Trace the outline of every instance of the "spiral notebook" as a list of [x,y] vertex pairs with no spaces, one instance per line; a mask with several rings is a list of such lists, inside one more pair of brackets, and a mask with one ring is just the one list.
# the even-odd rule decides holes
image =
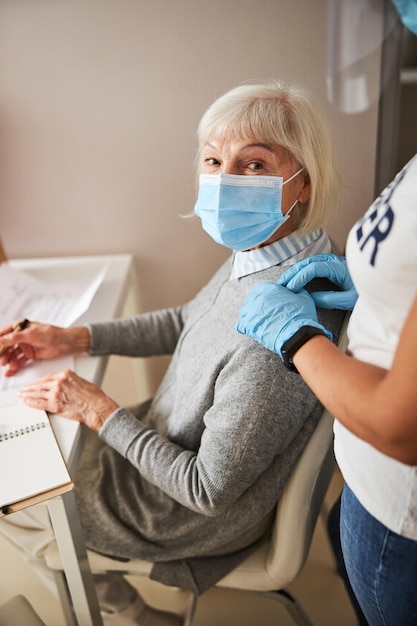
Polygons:
[[46,412],[41,410],[31,408],[25,405],[18,404],[11,406],[0,406],[0,517],[18,510],[64,493],[72,489],[73,485],[71,478]]

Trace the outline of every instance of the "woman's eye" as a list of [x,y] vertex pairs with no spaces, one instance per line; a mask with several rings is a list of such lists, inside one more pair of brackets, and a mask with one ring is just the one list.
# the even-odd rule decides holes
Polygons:
[[248,168],[252,170],[258,170],[263,169],[263,164],[259,162],[253,162],[249,164],[248,163]]
[[220,165],[220,162],[216,159],[212,157],[205,159],[204,163],[211,166]]

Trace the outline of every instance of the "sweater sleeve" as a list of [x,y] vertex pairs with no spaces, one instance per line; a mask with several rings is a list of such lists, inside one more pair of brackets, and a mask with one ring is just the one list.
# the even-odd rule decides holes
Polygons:
[[184,313],[186,306],[175,308],[170,308],[142,314],[127,318],[123,318],[101,323],[95,323],[88,326],[91,338],[90,349],[90,355],[103,355],[114,354],[135,357],[153,356],[173,353],[184,323]]
[[213,398],[211,406],[204,416],[204,429],[198,451],[188,450],[144,425],[125,409],[119,409],[106,421],[99,433],[101,438],[131,462],[144,478],[184,506],[201,514],[214,517],[223,513],[270,468],[279,461],[283,472],[294,465],[300,446],[292,445],[303,425],[317,408],[317,401],[300,377],[286,370],[275,355],[255,344],[248,346],[249,338],[242,341],[246,345],[244,349],[233,354],[226,366],[220,371],[213,385]]

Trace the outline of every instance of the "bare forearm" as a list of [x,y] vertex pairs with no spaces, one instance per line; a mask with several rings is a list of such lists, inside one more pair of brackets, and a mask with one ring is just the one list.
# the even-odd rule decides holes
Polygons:
[[313,338],[301,347],[293,357],[296,367],[307,383],[333,416],[356,435],[374,446],[381,451],[405,463],[417,464],[417,422],[414,405],[409,399],[407,379],[398,380],[398,367],[388,371],[345,355],[325,337],[318,336]]
[[90,345],[90,335],[86,326],[79,326],[78,327],[74,327],[63,329],[62,334],[60,338],[60,342],[63,350],[70,354],[88,353]]

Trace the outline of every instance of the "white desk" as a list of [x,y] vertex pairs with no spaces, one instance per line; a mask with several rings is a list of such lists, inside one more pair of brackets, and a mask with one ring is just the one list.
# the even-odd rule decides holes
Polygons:
[[[123,313],[128,297],[136,298],[132,255],[101,256],[14,260],[9,262],[13,267],[31,274],[45,281],[55,282],[81,280],[88,282],[109,262],[109,267],[89,309],[75,324],[102,321],[119,316]],[[79,626],[103,626],[91,573],[89,566],[79,518],[73,492],[47,501],[52,522],[75,612],[75,617],[63,606],[68,624],[78,623]],[[51,419],[53,427],[71,475],[75,477],[81,452],[84,428],[79,423],[54,415]],[[75,357],[75,370],[81,376],[99,385],[102,381],[107,363],[106,357],[92,357],[83,355]]]

